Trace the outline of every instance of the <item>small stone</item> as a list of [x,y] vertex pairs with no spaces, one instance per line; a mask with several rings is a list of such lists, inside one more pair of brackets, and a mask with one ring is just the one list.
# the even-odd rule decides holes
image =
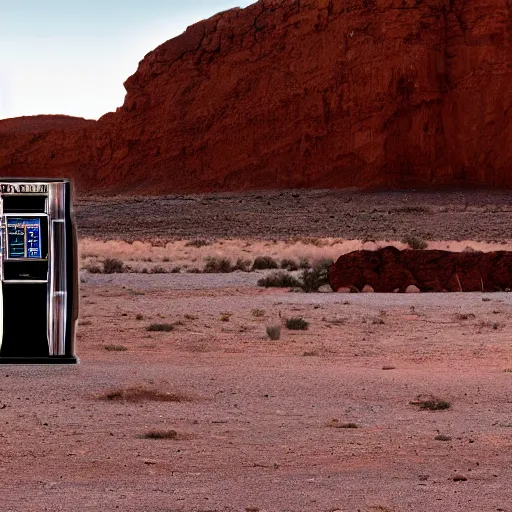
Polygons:
[[458,481],[467,481],[467,477],[466,477],[463,475],[458,474],[453,477],[453,481],[457,482]]
[[337,293],[350,293],[350,288],[346,287],[340,287],[342,288],[338,288]]
[[323,293],[332,293],[333,291],[330,285],[328,284],[324,284],[318,288],[318,292]]
[[420,293],[420,291],[418,287],[414,285],[410,285],[406,288],[405,293]]
[[362,293],[374,293],[374,289],[373,287],[369,285],[365,285],[362,290]]
[[393,293],[399,293],[400,289],[398,288],[397,288],[393,290]]

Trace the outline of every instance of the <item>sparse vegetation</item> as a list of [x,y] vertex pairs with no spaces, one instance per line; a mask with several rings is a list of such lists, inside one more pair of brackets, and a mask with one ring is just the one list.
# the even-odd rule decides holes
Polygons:
[[188,320],[197,320],[198,318],[198,316],[190,314],[184,314],[184,318]]
[[221,313],[220,318],[220,320],[226,322],[230,321],[230,319],[232,315],[231,313]]
[[269,339],[274,340],[279,340],[281,335],[281,326],[279,325],[271,325],[266,327],[266,332]]
[[164,267],[160,266],[156,265],[158,266],[153,267],[152,272],[154,274],[160,274],[167,273],[167,271]]
[[428,244],[426,241],[414,235],[407,235],[402,238],[402,243],[407,244],[411,249],[418,250],[424,250],[427,248]]
[[354,429],[359,428],[359,424],[352,422],[345,423],[341,422],[337,419],[333,419],[328,422],[326,426],[328,427],[335,428],[339,428]]
[[108,345],[104,345],[104,349],[108,351],[127,351],[127,347],[123,346],[124,345],[109,344]]
[[268,256],[259,256],[255,258],[255,259],[252,266],[252,270],[258,270],[275,269],[279,268],[277,263],[272,257]]
[[291,275],[283,271],[279,271],[273,273],[258,280],[258,286],[269,287],[291,288],[296,287],[301,287],[302,283]]
[[139,320],[139,321],[144,319],[144,316],[143,315],[139,313],[140,314],[137,314],[135,318],[137,319],[135,320]]
[[169,323],[151,323],[146,329],[147,331],[154,332],[169,332],[173,330],[174,330],[174,325]]
[[329,268],[333,261],[332,259],[324,259],[315,264],[312,269],[305,269],[302,273],[302,289],[306,292],[317,292],[320,287],[329,283]]
[[249,272],[251,268],[251,261],[247,259],[239,258],[238,258],[232,270],[236,270],[245,272]]
[[102,273],[102,269],[99,265],[95,264],[90,264],[83,267],[90,273],[95,274]]
[[286,320],[286,327],[290,330],[307,330],[309,326],[309,322],[308,322],[301,317],[293,317]]
[[299,261],[299,268],[302,269],[307,269],[311,268],[311,266],[308,259],[304,257],[301,257]]
[[153,430],[146,433],[143,437],[147,439],[158,439],[156,440],[168,439],[177,440],[178,438],[178,433],[176,430],[170,429],[172,430]]
[[440,434],[435,437],[435,440],[440,441],[450,441],[452,438],[449,436]]
[[445,410],[451,408],[451,403],[443,399],[441,399],[431,396],[427,397],[419,397],[409,403],[412,405],[417,405],[420,409],[429,410]]
[[114,258],[107,258],[103,263],[103,273],[107,274],[120,273],[124,273],[126,270],[124,264],[121,260]]
[[265,315],[265,311],[262,309],[253,309],[251,312],[254,317],[263,317]]
[[475,317],[475,315],[473,314],[457,313],[455,316],[457,320],[463,320],[474,319]]
[[205,258],[205,262],[204,271],[206,273],[229,273],[233,271],[233,268],[231,262],[228,258],[220,257],[210,257]]
[[169,402],[184,402],[191,401],[193,397],[181,392],[167,392],[152,388],[149,388],[143,385],[137,385],[132,387],[122,388],[116,388],[102,394],[99,398],[111,401],[118,401],[137,402],[146,401]]
[[188,241],[185,245],[185,247],[192,247],[199,248],[211,245],[213,243],[209,241],[202,239],[195,239]]

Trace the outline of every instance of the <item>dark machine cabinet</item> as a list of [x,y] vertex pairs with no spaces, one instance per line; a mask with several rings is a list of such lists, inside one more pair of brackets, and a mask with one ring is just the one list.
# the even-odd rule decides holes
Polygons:
[[78,272],[77,239],[71,203],[71,183],[65,179],[46,179],[36,180],[0,178],[0,268],[1,272],[0,317],[0,364],[29,364],[76,363],[77,359],[74,353],[75,328],[78,315]]

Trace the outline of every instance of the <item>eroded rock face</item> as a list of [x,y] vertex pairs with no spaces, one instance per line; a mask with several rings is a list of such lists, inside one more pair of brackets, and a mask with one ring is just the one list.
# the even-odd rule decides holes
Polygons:
[[399,250],[391,246],[375,251],[355,251],[342,256],[330,267],[329,282],[334,291],[344,288],[370,286],[377,292],[411,292],[416,288],[422,292],[473,292],[480,291],[493,292],[512,288],[512,252],[501,251],[485,253],[475,252],[456,253],[437,250]]
[[189,27],[184,34],[159,46],[142,60],[136,73],[125,82],[127,93],[122,108],[82,127],[34,128],[31,133],[18,133],[5,128],[5,121],[0,121],[0,175],[58,175],[75,177],[79,190],[145,193],[189,192],[300,187],[421,187],[448,185],[512,186],[512,122],[512,15],[508,0],[301,0],[261,0],[245,9],[232,9]]

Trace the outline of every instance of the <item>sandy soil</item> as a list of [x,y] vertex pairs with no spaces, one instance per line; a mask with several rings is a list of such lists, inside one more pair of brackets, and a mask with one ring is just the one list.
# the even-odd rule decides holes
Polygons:
[[[512,510],[510,447],[512,443],[511,398],[512,360],[512,294],[304,294],[256,287],[261,272],[228,274],[83,274],[77,353],[81,363],[75,367],[1,367],[2,470],[2,511],[142,511],[153,512],[310,511],[314,512],[485,511]],[[127,240],[139,230],[135,216],[125,238],[121,236],[125,209],[113,203],[111,223],[120,228],[100,228],[95,217],[78,216],[81,234],[95,226],[95,243]],[[180,401],[122,401],[105,399],[106,394],[133,387]],[[487,240],[484,227],[493,220],[491,214],[464,224],[464,237],[438,235],[437,240]],[[217,224],[205,224],[199,233],[191,222],[178,238],[222,238]],[[422,410],[412,402],[424,394],[448,401],[452,406],[445,410]],[[310,322],[307,331],[287,330],[285,319],[299,316]],[[504,199],[495,226],[504,236],[507,225]],[[174,431],[170,439],[148,439],[143,436],[154,430]],[[280,324],[281,338],[272,342],[266,335],[266,326]],[[419,231],[425,228],[426,216],[420,212],[408,220]],[[170,332],[147,331],[151,324],[172,324]],[[264,232],[256,228],[246,238],[265,240]],[[144,258],[151,243],[139,255]],[[353,423],[357,428],[339,428]]]

